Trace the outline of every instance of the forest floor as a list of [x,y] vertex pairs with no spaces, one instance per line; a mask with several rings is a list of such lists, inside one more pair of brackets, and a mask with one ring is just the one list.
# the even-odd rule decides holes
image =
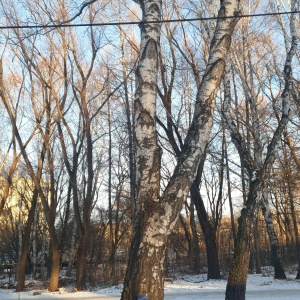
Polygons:
[[[177,275],[174,281],[165,283],[165,300],[192,300],[197,299],[214,300],[225,299],[226,280],[206,280],[206,275]],[[255,300],[259,299],[268,300],[290,300],[299,299],[300,291],[300,281],[294,279],[296,274],[289,274],[287,280],[275,280],[273,277],[265,275],[248,275],[246,298],[248,300]],[[113,300],[120,299],[120,295],[123,287],[120,285],[114,287],[98,289],[82,292],[72,292],[72,287],[61,289],[60,292],[50,293],[45,290],[33,290],[19,293],[15,293],[12,289],[0,289],[0,300],[51,300],[64,299]],[[39,294],[34,296],[34,293]]]

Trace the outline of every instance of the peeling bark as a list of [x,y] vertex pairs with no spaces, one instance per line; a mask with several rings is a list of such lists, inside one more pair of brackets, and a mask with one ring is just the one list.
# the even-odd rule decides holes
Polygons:
[[[225,64],[225,58],[231,43],[231,37],[238,18],[230,19],[224,19],[220,18],[217,23],[216,29],[212,40],[208,64],[197,94],[193,120],[178,160],[177,165],[166,189],[161,197],[159,197],[160,183],[160,165],[161,149],[157,146],[156,129],[156,84],[158,68],[158,55],[160,31],[160,24],[142,24],[142,33],[140,59],[136,74],[137,78],[137,86],[135,104],[135,127],[137,206],[132,244],[129,256],[128,268],[125,276],[124,287],[121,298],[123,300],[133,300],[139,295],[144,295],[156,300],[163,300],[164,263],[167,238],[175,224],[179,213],[186,198],[197,172],[198,166],[206,148],[212,126],[216,94],[219,88]],[[143,21],[160,20],[161,16],[161,1],[152,1],[146,0],[140,2],[143,12]],[[222,1],[219,16],[237,16],[239,12],[239,1],[234,0],[230,1]]]

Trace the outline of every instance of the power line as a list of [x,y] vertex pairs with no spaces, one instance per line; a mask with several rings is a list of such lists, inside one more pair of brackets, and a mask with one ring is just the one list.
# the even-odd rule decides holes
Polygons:
[[5,29],[31,29],[52,28],[75,27],[87,27],[94,26],[92,27],[110,26],[133,25],[138,25],[164,23],[188,22],[201,21],[215,20],[222,19],[245,18],[261,17],[266,16],[286,15],[300,13],[298,9],[297,11],[280,12],[274,13],[269,13],[249,14],[233,16],[228,16],[218,17],[220,16],[212,17],[200,17],[196,18],[178,19],[152,20],[154,21],[138,21],[118,22],[94,23],[72,24],[66,24],[62,23],[58,24],[36,25],[26,25],[4,26],[0,26],[0,29],[4,30]]

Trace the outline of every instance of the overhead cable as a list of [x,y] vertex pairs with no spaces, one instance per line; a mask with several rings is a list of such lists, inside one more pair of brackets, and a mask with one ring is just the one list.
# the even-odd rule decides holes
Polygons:
[[204,17],[177,19],[170,19],[147,21],[135,21],[113,22],[90,23],[74,24],[70,24],[60,23],[56,24],[36,25],[20,25],[0,26],[0,30],[11,29],[31,29],[52,28],[75,27],[89,27],[93,26],[94,27],[110,26],[133,25],[155,24],[158,23],[169,23],[186,22],[203,21],[223,19],[245,18],[262,17],[266,16],[287,15],[300,13],[299,9],[296,11],[281,12],[267,13],[249,14],[230,16],[226,16]]

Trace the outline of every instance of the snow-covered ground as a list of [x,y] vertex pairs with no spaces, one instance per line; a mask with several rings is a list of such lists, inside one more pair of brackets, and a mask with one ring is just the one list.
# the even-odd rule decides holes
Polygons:
[[[179,274],[174,282],[166,282],[165,287],[165,300],[191,300],[196,299],[215,300],[224,299],[226,284],[226,280],[206,280],[204,275],[189,276],[185,275],[179,276]],[[246,300],[253,300],[261,299],[268,300],[292,300],[300,299],[300,281],[293,280],[296,275],[290,275],[288,280],[276,280],[269,276],[257,275],[249,275],[247,285]],[[0,300],[33,300],[80,299],[97,300],[95,299],[112,300],[120,299],[121,286],[114,287],[85,292],[78,292],[74,293],[69,289],[64,289],[59,292],[54,293],[50,293],[45,290],[40,290],[41,294],[33,296],[34,291],[16,293],[12,290],[6,290],[0,289]]]

